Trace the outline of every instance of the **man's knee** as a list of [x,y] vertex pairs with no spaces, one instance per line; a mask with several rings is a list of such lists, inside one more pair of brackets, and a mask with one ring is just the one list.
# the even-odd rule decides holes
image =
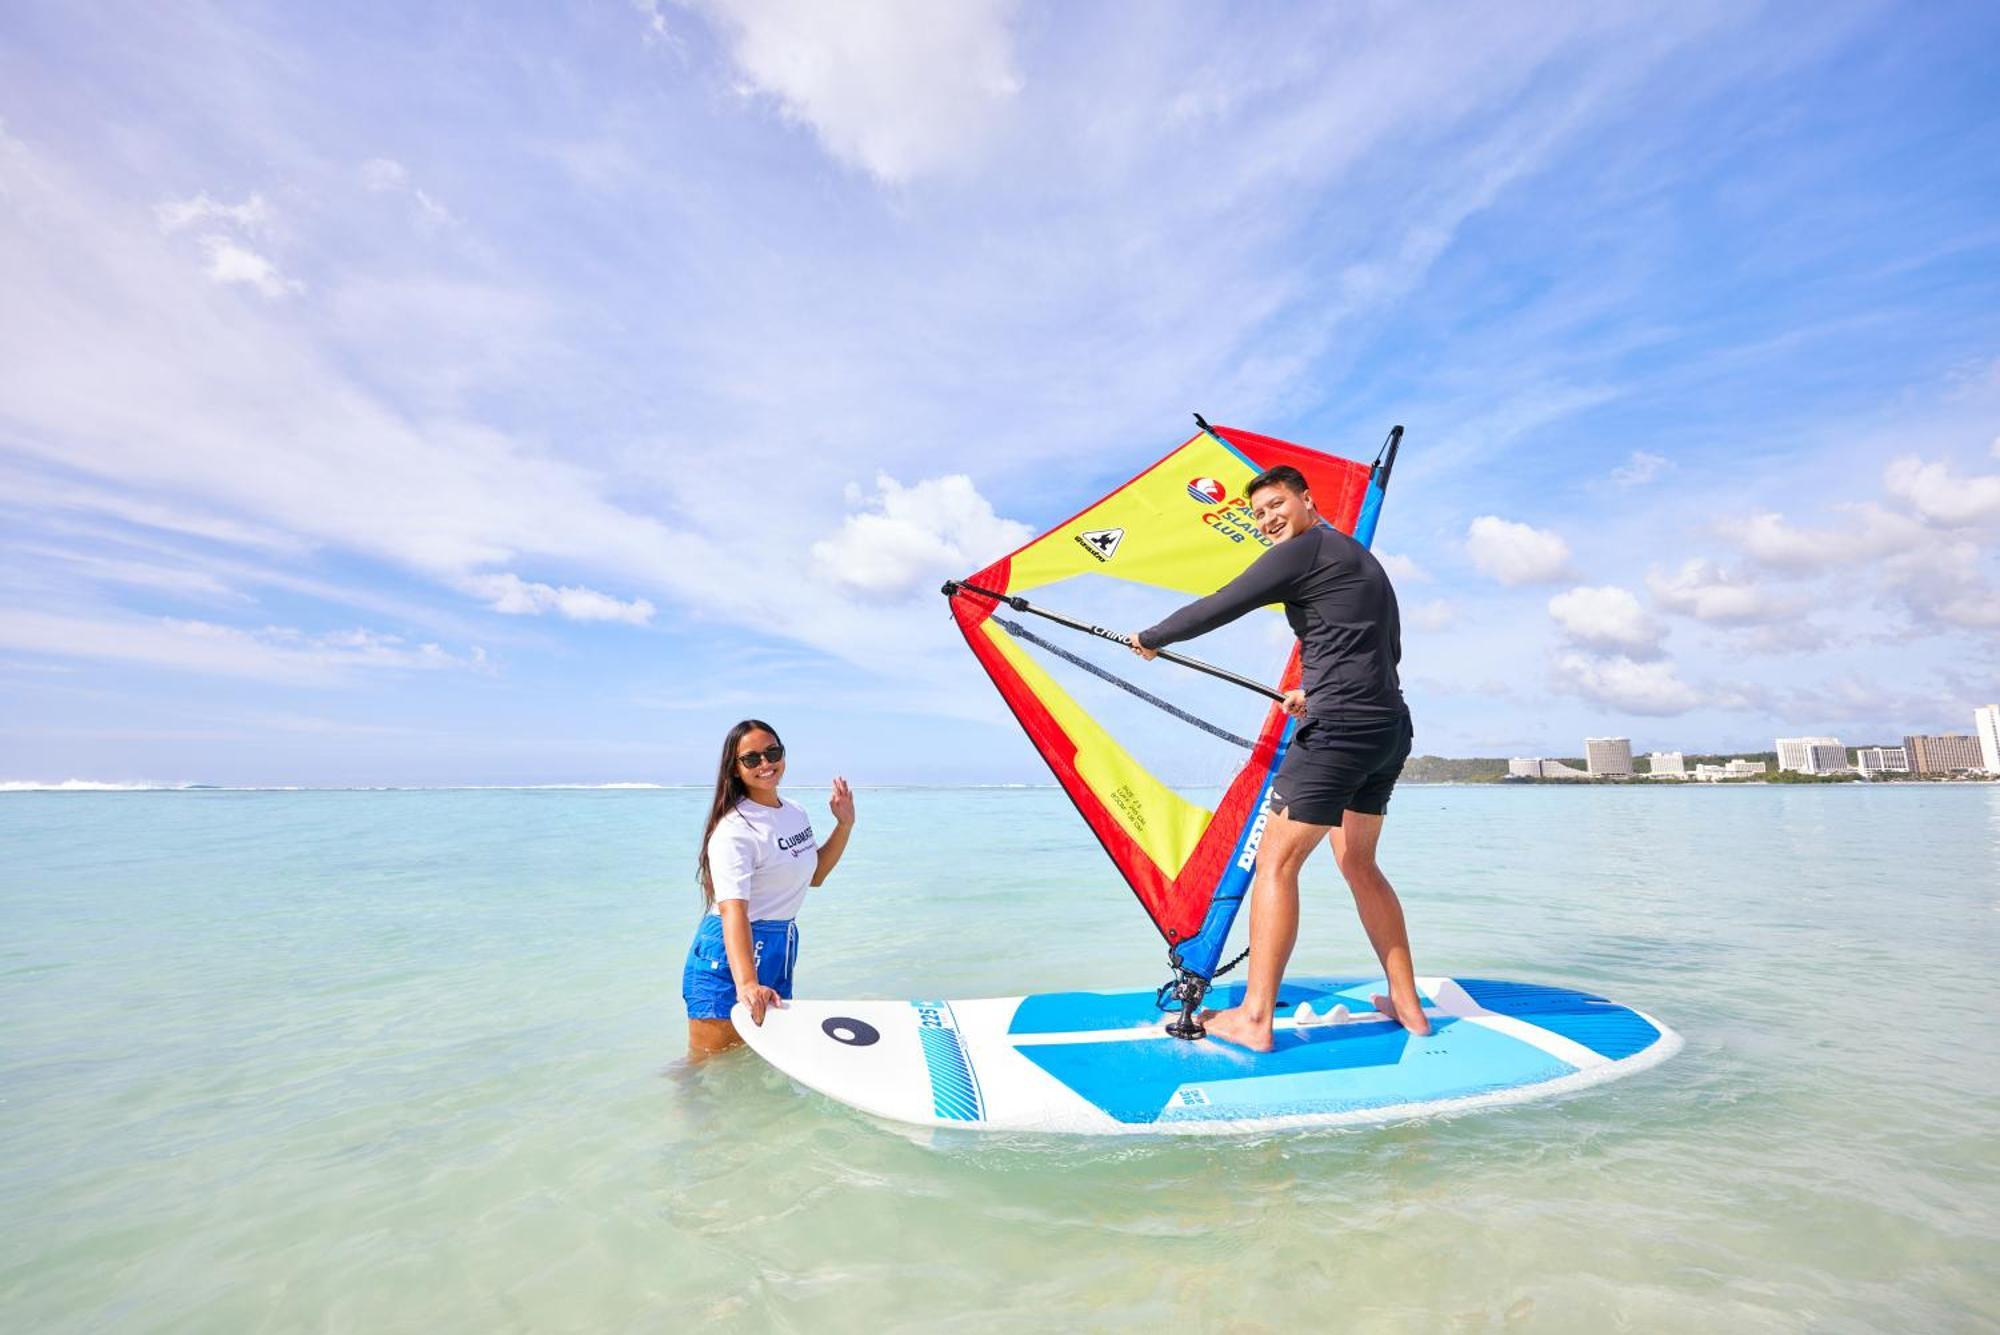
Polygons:
[[1325,828],[1298,821],[1281,810],[1273,812],[1260,841],[1257,856],[1257,868],[1260,873],[1278,873],[1295,875],[1317,845]]
[[1343,850],[1335,847],[1335,861],[1344,878],[1351,883],[1361,880],[1371,879],[1380,874],[1372,849],[1361,849],[1351,848]]
[[1376,857],[1380,826],[1380,817],[1369,818],[1366,813],[1349,812],[1341,825],[1330,831],[1329,839],[1337,864],[1344,875],[1351,881],[1358,877],[1370,877],[1379,874]]

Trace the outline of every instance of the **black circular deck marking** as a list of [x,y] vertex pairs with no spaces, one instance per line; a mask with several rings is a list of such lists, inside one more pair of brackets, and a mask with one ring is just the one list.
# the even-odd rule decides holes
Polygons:
[[823,1032],[836,1041],[849,1046],[862,1047],[872,1045],[880,1040],[879,1031],[872,1025],[862,1020],[846,1017],[831,1017],[822,1022]]

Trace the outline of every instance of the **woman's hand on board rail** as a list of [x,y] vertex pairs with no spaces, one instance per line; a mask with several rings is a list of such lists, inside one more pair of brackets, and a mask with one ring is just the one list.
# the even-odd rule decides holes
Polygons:
[[737,1001],[749,1009],[753,1024],[760,1027],[767,1009],[782,1008],[784,1003],[774,989],[760,984],[751,984],[737,987]]

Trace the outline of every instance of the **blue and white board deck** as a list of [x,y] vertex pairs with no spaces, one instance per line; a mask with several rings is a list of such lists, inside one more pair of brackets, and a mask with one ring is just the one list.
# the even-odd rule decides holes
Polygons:
[[[1165,1035],[1154,992],[1079,992],[968,1000],[792,1001],[754,1026],[740,1005],[733,1016],[737,1029],[763,1058],[799,1083],[870,1114],[911,1125],[979,1130],[1093,1134],[1224,1133],[1383,1121],[1550,1096],[1629,1074],[1664,1060],[1682,1046],[1678,1035],[1646,1014],[1587,993],[1531,983],[1436,977],[1417,980],[1434,1032],[1418,1038],[1373,1011],[1369,994],[1383,990],[1380,978],[1288,979],[1280,994],[1274,1052],[1259,1054],[1211,1039],[1188,1042]],[[1218,987],[1210,998],[1218,1008],[1239,1003],[1242,988]]]

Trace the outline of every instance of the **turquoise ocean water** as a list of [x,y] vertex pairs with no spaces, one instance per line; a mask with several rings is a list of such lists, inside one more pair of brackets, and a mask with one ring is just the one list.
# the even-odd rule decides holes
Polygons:
[[[1667,1066],[1561,1100],[1383,1127],[1224,1140],[943,1139],[895,1130],[797,1089],[746,1051],[688,1069],[678,972],[698,907],[689,874],[705,795],[690,791],[207,792],[0,796],[0,1330],[865,1330],[1994,1330],[2000,1308],[2000,786],[1831,788],[1409,788],[1398,793],[1383,854],[1411,915],[1420,972],[1504,976],[1589,987],[1658,1014],[1688,1040]],[[1162,946],[1058,792],[864,790],[851,853],[802,917],[801,993],[825,996],[993,995],[1161,982]],[[1324,854],[1308,871],[1300,970],[1360,971],[1367,947]],[[820,813],[825,792],[786,790]]]

